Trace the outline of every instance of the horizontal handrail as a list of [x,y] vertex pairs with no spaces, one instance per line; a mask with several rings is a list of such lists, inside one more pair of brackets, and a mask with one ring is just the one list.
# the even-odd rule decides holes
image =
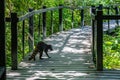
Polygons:
[[22,21],[34,15],[35,14],[43,13],[44,12],[56,10],[62,8],[63,8],[63,6],[59,6],[57,7],[49,8],[43,9],[35,10],[26,14],[18,19],[20,20],[18,21]]
[[81,6],[76,8],[76,7],[64,6],[64,8],[75,10],[73,9],[83,9],[83,7]]
[[[34,15],[35,14],[39,14],[44,12],[56,10],[61,8],[65,8],[72,9],[72,10],[77,9],[82,10],[80,9],[90,8],[90,6],[81,6],[77,7],[63,6],[57,6],[59,7],[55,7],[43,9],[35,10],[24,15],[20,17],[19,17],[18,21],[22,21]],[[102,8],[108,9],[110,7],[104,7]],[[7,20],[9,21],[8,18]]]
[[43,9],[35,10],[24,15],[20,17],[18,21],[22,21],[34,15],[35,14],[39,14],[44,12],[51,11],[63,8],[73,9],[71,10],[76,9],[80,10],[86,8],[90,8],[90,6],[85,7],[81,6],[77,7],[77,8],[66,6],[57,6],[59,7],[55,7]]
[[[103,15],[101,18],[105,20],[116,20],[120,19],[120,15]],[[91,15],[92,19],[96,20],[98,17],[94,14],[92,13]]]
[[92,6],[80,6],[76,7],[64,6],[64,8],[71,9],[73,10],[78,9],[78,10],[90,8]]
[[62,8],[63,8],[63,6],[59,6],[57,7],[49,8],[37,10],[34,11],[35,14],[43,13],[44,12],[56,10]]
[[22,21],[34,15],[34,11],[33,11],[31,12],[30,12],[19,18],[18,21]]
[[120,15],[103,15],[103,19],[106,20],[104,19],[109,20],[116,20],[120,19]]

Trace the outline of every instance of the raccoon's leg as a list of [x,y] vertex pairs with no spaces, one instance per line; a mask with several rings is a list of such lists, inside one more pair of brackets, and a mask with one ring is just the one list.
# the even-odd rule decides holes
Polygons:
[[33,54],[29,57],[29,61],[33,59],[35,61],[36,60],[34,55]]
[[45,52],[48,58],[52,58],[48,55],[48,50],[46,48]]
[[39,59],[43,59],[42,57],[43,53],[43,50],[42,50],[40,51],[39,52]]
[[34,61],[36,60],[34,55],[34,59],[33,57]]
[[29,60],[33,60],[32,59],[31,55],[28,60],[31,61]]

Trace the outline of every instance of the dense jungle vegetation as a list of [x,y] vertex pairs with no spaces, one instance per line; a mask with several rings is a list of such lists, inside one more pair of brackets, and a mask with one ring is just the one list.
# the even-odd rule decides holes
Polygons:
[[[6,0],[6,17],[10,17],[10,13],[13,12],[17,12],[18,16],[20,16],[25,15],[28,11],[29,8],[31,8],[35,10],[41,9],[43,6],[50,7],[55,7],[59,5],[59,4],[63,4],[65,6],[77,7],[80,6],[87,6],[103,4],[104,5],[111,5],[120,4],[120,0]],[[108,35],[104,35],[104,46],[103,44],[104,50],[104,67],[107,68],[111,69],[116,68],[120,68],[120,29],[117,29],[115,34],[118,34],[114,36]],[[10,23],[7,23],[6,21],[6,42],[7,48],[6,46],[7,60],[7,66],[11,66],[11,56],[10,58],[11,50],[11,36]],[[71,10],[65,9],[64,8],[63,23],[64,30],[69,30],[71,27],[71,21],[72,23],[71,16]],[[22,22],[19,22],[18,25],[18,57],[19,63],[22,59],[22,55],[23,57],[22,50],[22,38],[21,40],[22,34]],[[42,35],[39,36],[41,36],[39,39],[38,36],[38,25],[39,19],[37,18],[41,17],[41,14],[34,16],[34,39],[35,45],[39,40],[40,42]],[[25,55],[31,51],[29,51],[28,42],[28,20],[26,20],[25,23]],[[80,23],[80,12],[79,10],[75,10],[74,13],[74,27],[79,27]],[[53,14],[54,33],[58,32],[58,11],[56,10]],[[86,9],[84,13],[85,17],[85,24],[90,25],[91,20],[90,15],[91,14],[87,14],[91,11],[88,9]],[[47,35],[48,37],[51,33],[50,32],[50,17],[47,17]],[[51,14],[51,12],[47,12],[47,16],[50,16]],[[42,26],[41,19],[40,20],[40,26]]]

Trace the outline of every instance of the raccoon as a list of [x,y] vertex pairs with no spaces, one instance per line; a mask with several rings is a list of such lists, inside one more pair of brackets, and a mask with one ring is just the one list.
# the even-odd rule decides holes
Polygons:
[[49,45],[41,41],[36,44],[38,45],[36,45],[34,50],[32,54],[29,58],[29,61],[33,59],[35,61],[36,60],[35,57],[39,52],[39,59],[42,59],[43,52],[45,52],[48,58],[52,58],[48,55],[48,50],[52,50],[51,51],[53,50],[52,45]]

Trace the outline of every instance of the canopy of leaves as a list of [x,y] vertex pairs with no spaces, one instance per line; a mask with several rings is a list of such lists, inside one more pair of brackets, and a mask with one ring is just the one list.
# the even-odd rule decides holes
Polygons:
[[22,14],[28,11],[28,7],[29,8],[39,9],[44,5],[48,7],[58,6],[59,4],[63,4],[69,6],[85,6],[96,5],[101,4],[105,5],[109,5],[112,4],[110,5],[119,4],[120,2],[120,0],[6,0],[6,14],[9,15],[9,12],[16,12],[16,11],[20,13],[21,14]]

